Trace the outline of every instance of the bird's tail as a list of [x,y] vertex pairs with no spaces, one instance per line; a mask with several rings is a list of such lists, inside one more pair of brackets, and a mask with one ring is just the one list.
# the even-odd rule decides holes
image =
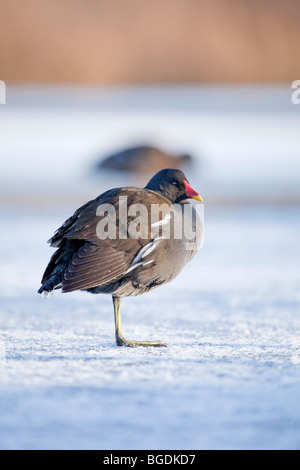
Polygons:
[[61,288],[61,284],[63,279],[63,275],[66,268],[66,263],[60,263],[53,271],[49,277],[44,282],[44,278],[42,281],[43,283],[42,286],[39,288],[38,293],[41,294],[45,297],[46,297],[55,289]]
[[49,295],[54,289],[59,289],[62,285],[64,278],[64,274],[71,260],[73,255],[85,242],[81,240],[65,240],[67,239],[61,241],[59,247],[52,256],[44,273],[41,281],[42,285],[37,292],[45,297]]

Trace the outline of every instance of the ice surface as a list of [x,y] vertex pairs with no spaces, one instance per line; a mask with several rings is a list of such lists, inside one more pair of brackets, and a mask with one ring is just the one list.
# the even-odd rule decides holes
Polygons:
[[[84,293],[62,294],[58,292],[46,299],[37,294],[42,273],[53,251],[45,242],[77,206],[95,194],[95,180],[92,185],[83,170],[93,160],[83,160],[87,146],[91,156],[101,139],[108,148],[118,130],[128,137],[127,131],[138,119],[137,115],[128,119],[122,130],[123,114],[102,112],[100,121],[96,109],[88,112],[48,109],[44,106],[40,110],[2,108],[1,172],[0,260],[0,449],[300,449],[300,383],[299,290],[300,274],[299,243],[300,207],[283,205],[211,206],[204,192],[194,184],[205,200],[205,240],[202,250],[173,282],[140,297],[124,299],[122,306],[124,334],[130,339],[160,339],[167,342],[168,349],[119,348],[115,345],[112,301],[110,297]],[[299,117],[283,114],[232,116],[221,127],[221,115],[182,116],[156,115],[154,110],[148,121],[166,131],[167,139],[176,134],[184,145],[188,140],[201,147],[204,137],[205,147],[221,175],[224,168],[224,187],[248,192],[255,187],[254,175],[260,164],[259,147],[273,149],[277,164],[284,148],[289,149],[290,169],[286,167],[281,187],[276,186],[280,168],[266,176],[266,189],[281,190],[296,179],[296,139],[295,128],[299,129]],[[237,158],[245,137],[250,142],[243,165]],[[240,140],[233,142],[234,122],[239,122]],[[265,134],[260,130],[271,121],[277,125]],[[225,163],[220,152],[222,144],[226,147]],[[271,168],[269,152],[266,157],[267,167]],[[251,152],[256,168],[251,167]],[[214,135],[213,129],[218,129],[218,140]],[[146,128],[146,118],[139,123]],[[236,184],[242,174],[242,185]]]
[[52,250],[44,243],[59,217],[32,213],[20,215],[16,212],[1,218],[1,303],[0,308],[1,350],[1,415],[0,436],[1,448],[36,449],[50,448],[111,449],[300,448],[300,415],[299,262],[298,239],[300,220],[298,210],[248,210],[242,213],[236,210],[206,213],[206,241],[202,250],[174,282],[142,297],[123,299],[123,328],[130,339],[162,339],[168,343],[168,349],[119,348],[115,345],[112,304],[110,296],[95,296],[85,293],[63,294],[57,292],[47,300],[36,294],[42,272]]

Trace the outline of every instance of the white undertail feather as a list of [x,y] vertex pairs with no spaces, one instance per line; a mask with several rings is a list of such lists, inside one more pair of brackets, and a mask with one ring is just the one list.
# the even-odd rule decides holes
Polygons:
[[42,295],[43,298],[47,298],[51,296],[53,293],[54,292],[51,292],[44,290],[41,295]]

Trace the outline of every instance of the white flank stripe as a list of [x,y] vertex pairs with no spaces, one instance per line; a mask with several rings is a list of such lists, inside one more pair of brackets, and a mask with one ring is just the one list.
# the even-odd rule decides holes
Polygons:
[[170,221],[171,217],[171,213],[169,212],[163,219],[157,222],[151,224],[151,227],[158,227],[166,224]]
[[144,266],[154,261],[155,260],[151,260],[146,262],[141,262],[131,266],[124,274],[124,275],[127,274],[136,268],[142,265],[143,266]]
[[133,265],[135,263],[149,254],[155,249],[158,244],[163,238],[164,237],[158,237],[143,247],[136,256],[133,261]]

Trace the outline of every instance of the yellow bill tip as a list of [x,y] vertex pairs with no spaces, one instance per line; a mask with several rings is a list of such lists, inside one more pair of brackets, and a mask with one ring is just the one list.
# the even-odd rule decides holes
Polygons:
[[203,202],[203,201],[202,197],[198,194],[199,195],[192,196],[192,198],[201,202]]

